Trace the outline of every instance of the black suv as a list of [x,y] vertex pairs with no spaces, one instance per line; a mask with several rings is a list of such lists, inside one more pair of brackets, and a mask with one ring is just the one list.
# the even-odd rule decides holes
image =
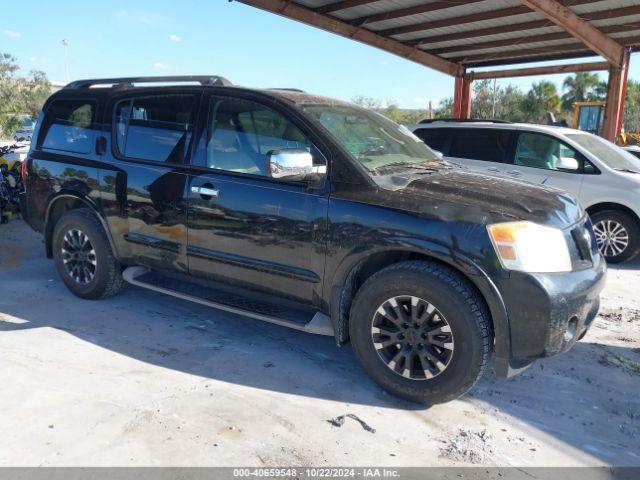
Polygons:
[[75,295],[92,300],[116,294],[127,282],[217,308],[304,331],[334,336],[339,345],[349,341],[365,371],[386,390],[410,400],[431,403],[447,401],[466,392],[482,373],[492,354],[497,375],[509,376],[538,358],[565,351],[584,335],[597,312],[607,267],[596,247],[588,217],[574,199],[555,190],[469,173],[440,160],[420,139],[385,117],[357,106],[288,89],[260,90],[234,87],[222,77],[159,77],[76,81],[50,97],[42,110],[23,174],[27,183],[23,207],[28,224],[44,235],[47,257],[53,258],[62,280]]

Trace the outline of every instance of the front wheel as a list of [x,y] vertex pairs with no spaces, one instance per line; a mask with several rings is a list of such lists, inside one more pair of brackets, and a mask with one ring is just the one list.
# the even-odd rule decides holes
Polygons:
[[55,225],[52,242],[54,260],[59,274],[66,286],[77,296],[87,299],[93,299],[104,298],[118,293],[124,286],[124,281],[121,274],[122,267],[114,255],[103,228],[93,212],[87,209],[79,209],[66,212]]
[[625,262],[636,256],[640,250],[640,226],[638,221],[627,213],[614,210],[608,210],[593,214],[591,217],[598,247],[608,263],[612,264]]
[[426,262],[415,261],[395,264],[373,275],[359,290],[352,307],[350,318],[350,334],[354,352],[366,372],[380,385],[393,394],[412,401],[431,404],[445,402],[459,397],[471,388],[482,374],[489,358],[491,339],[489,314],[483,300],[471,285],[458,273],[443,266]]

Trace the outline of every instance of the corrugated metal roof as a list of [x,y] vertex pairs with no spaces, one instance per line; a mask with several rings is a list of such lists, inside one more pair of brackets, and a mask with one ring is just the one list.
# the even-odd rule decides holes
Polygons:
[[[579,57],[588,54],[590,50],[541,14],[530,10],[517,0],[295,0],[289,1],[315,11],[319,14],[368,30],[377,34],[421,49],[445,59],[453,59],[471,66],[475,63],[490,66],[493,55],[497,64],[504,64],[506,59],[512,59],[514,63],[542,57],[570,57],[574,51]],[[640,0],[559,0],[573,11],[623,44],[640,45]]]

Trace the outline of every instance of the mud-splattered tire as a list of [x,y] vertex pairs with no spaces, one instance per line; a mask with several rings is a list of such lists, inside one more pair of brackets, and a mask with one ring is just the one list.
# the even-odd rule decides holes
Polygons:
[[366,281],[356,294],[350,313],[350,337],[355,354],[364,369],[371,378],[390,393],[411,401],[429,404],[443,403],[459,397],[469,390],[482,375],[490,356],[492,337],[488,310],[481,296],[464,277],[447,267],[424,261],[409,261],[392,265],[378,272]]
[[100,222],[93,212],[88,209],[78,209],[66,212],[58,221],[55,226],[52,240],[53,255],[56,267],[61,278],[72,293],[84,299],[96,299],[105,298],[116,294],[124,287],[125,283],[121,275],[122,267],[113,254],[108,239]]

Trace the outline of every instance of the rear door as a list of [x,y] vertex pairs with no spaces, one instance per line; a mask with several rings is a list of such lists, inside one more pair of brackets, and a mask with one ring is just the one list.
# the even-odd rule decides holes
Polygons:
[[190,150],[197,108],[201,94],[197,91],[161,90],[144,89],[144,93],[139,91],[122,95],[112,100],[108,108],[106,127],[110,130],[111,145],[106,148],[104,168],[100,171],[101,197],[104,210],[120,255],[133,263],[159,269],[187,272],[186,246],[187,242],[186,214],[187,204],[186,192],[188,177],[185,162]]
[[485,174],[504,175],[507,168],[506,162],[512,149],[515,132],[511,130],[484,128],[452,128],[452,134],[447,159],[455,163],[466,166],[473,171]]
[[310,150],[317,165],[326,165],[327,161],[313,141],[313,132],[289,112],[276,108],[274,104],[221,94],[204,97],[201,113],[201,127],[189,182],[188,245],[189,270],[192,274],[251,289],[286,297],[301,303],[312,304],[321,296],[326,244],[328,197],[328,182],[325,176],[312,183],[284,178],[276,179],[267,175],[267,154],[275,150]]
[[570,193],[577,197],[580,197],[584,175],[585,158],[580,153],[557,137],[545,133],[530,131],[519,131],[513,155],[506,170],[506,174],[511,177],[520,179],[557,188]]

